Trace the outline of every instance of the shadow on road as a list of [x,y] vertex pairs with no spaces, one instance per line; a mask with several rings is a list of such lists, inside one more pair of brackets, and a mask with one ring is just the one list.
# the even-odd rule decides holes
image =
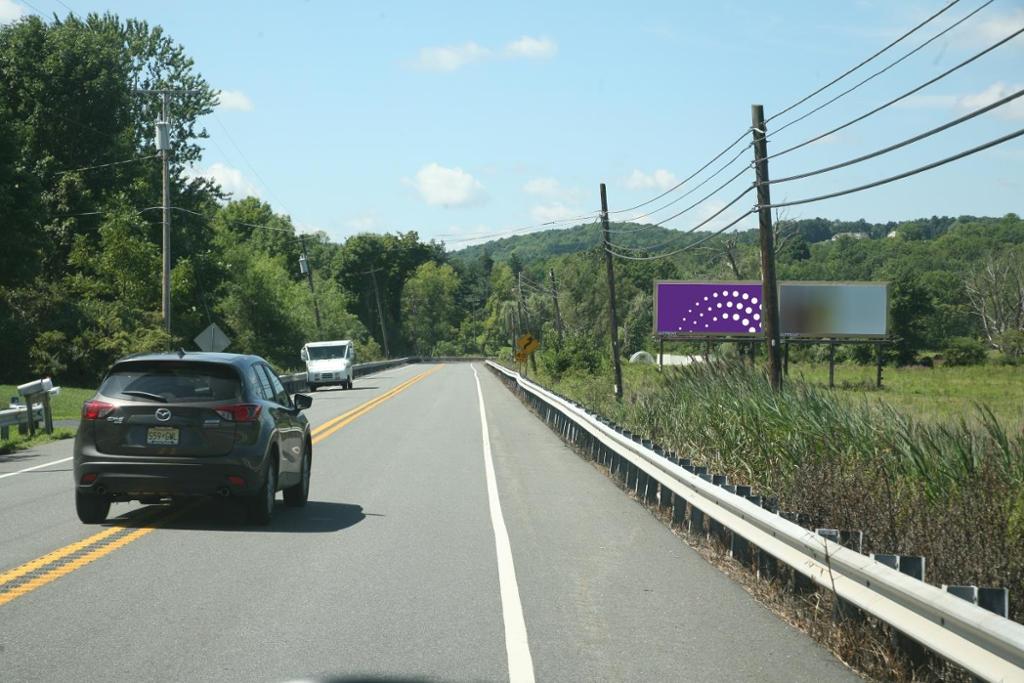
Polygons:
[[30,449],[26,449],[26,450],[0,454],[0,463],[15,463],[34,458],[38,458],[40,454]]
[[317,392],[308,394],[313,396],[330,393],[331,394],[339,393],[338,394],[346,393],[350,391],[367,390],[375,390],[380,387],[374,386],[355,385],[350,389],[335,388],[325,389],[318,389]]
[[119,526],[137,528],[156,525],[163,529],[218,531],[247,531],[293,533],[330,533],[344,530],[362,521],[368,516],[384,516],[379,514],[365,513],[360,505],[322,501],[309,501],[304,508],[289,508],[278,500],[271,524],[265,527],[249,524],[244,506],[240,500],[211,499],[177,505],[148,505],[108,520],[106,526]]

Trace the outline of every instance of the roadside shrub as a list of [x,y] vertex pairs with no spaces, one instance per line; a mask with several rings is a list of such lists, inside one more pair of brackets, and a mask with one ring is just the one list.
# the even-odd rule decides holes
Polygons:
[[566,333],[563,343],[560,347],[553,346],[540,353],[539,360],[544,370],[557,380],[568,371],[578,371],[586,373],[594,373],[598,371],[603,363],[599,350],[599,342],[589,335],[581,332]]
[[983,364],[987,357],[987,348],[980,340],[964,337],[955,337],[949,340],[947,347],[943,353],[946,365],[953,366],[966,366]]
[[1005,331],[997,340],[998,345],[1004,355],[1014,363],[1024,360],[1024,331],[1018,330]]

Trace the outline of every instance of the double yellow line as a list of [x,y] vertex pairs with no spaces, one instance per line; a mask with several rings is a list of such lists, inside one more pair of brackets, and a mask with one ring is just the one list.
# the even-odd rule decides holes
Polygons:
[[312,443],[316,444],[342,428],[356,419],[369,412],[382,403],[441,369],[443,365],[438,365],[417,375],[377,397],[339,416],[334,418],[312,430]]
[[[158,514],[150,517],[139,526],[112,526],[84,539],[67,545],[14,568],[0,573],[0,606],[37,589],[127,545],[194,509],[197,505],[188,505],[169,514]],[[379,396],[313,429],[313,444],[318,443],[387,400],[441,369],[438,365],[413,377]]]

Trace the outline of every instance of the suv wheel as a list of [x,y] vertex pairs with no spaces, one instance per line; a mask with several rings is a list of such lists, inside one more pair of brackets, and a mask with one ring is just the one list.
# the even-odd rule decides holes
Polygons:
[[290,487],[283,490],[284,501],[287,506],[294,507],[303,507],[306,503],[308,499],[311,470],[311,451],[310,444],[307,440],[305,451],[303,457],[301,477],[300,482]]
[[346,388],[350,391],[353,387],[353,379],[348,379],[346,384]]
[[98,524],[104,522],[108,516],[111,503],[110,499],[104,496],[91,493],[76,491],[75,496],[76,511],[81,522],[88,524]]
[[259,525],[267,525],[271,521],[276,493],[277,482],[276,471],[276,463],[272,460],[269,466],[263,485],[258,493],[249,500],[249,517],[252,522]]

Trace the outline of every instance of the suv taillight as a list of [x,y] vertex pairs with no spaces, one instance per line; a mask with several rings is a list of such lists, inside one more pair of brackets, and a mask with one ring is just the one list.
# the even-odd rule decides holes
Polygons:
[[115,410],[116,406],[102,401],[94,400],[90,400],[83,403],[82,414],[83,420],[95,420],[104,418]]
[[214,410],[222,419],[237,422],[252,422],[257,420],[261,412],[261,406],[257,404],[235,404],[215,407]]

